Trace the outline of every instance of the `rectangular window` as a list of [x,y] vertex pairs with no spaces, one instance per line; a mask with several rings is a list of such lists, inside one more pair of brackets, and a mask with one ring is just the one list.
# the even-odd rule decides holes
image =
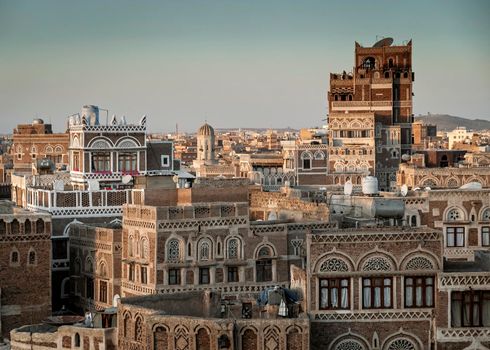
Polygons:
[[105,303],[107,303],[107,282],[105,281],[100,281],[99,284],[99,301]]
[[265,260],[260,260],[256,261],[256,276],[257,282],[267,282],[272,281],[272,260],[268,259],[263,259]]
[[228,282],[238,282],[239,280],[238,271],[238,267],[228,267]]
[[168,167],[170,164],[170,157],[167,155],[161,155],[161,166],[164,167]]
[[490,246],[490,227],[482,227],[481,232],[482,246]]
[[199,283],[202,284],[208,284],[210,283],[210,279],[209,268],[200,268],[199,271]]
[[171,285],[180,285],[180,269],[169,269],[168,272],[168,284]]
[[334,309],[349,309],[349,278],[330,278],[328,279],[320,279],[319,292],[319,308],[323,310]]
[[140,269],[140,273],[141,283],[143,284],[147,284],[147,268],[143,266],[141,266]]
[[134,152],[123,152],[118,154],[118,170],[121,172],[129,172],[129,173],[137,171],[137,154]]
[[311,169],[311,159],[303,159],[303,169]]
[[463,247],[465,244],[465,231],[464,227],[447,227],[446,230],[447,247]]
[[111,171],[111,157],[109,152],[97,152],[92,154],[92,172],[107,172]]
[[392,278],[380,277],[374,278],[363,278],[363,294],[362,298],[363,302],[363,309],[384,308],[392,308]]
[[409,308],[434,307],[434,276],[429,276],[419,277],[405,277],[405,307]]
[[452,327],[490,327],[490,291],[486,291],[470,290],[471,291],[455,292],[451,292],[451,323]]

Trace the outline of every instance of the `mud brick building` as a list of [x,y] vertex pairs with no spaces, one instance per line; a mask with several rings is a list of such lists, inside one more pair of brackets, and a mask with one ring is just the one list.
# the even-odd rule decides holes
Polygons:
[[53,133],[51,124],[45,124],[42,119],[34,119],[32,124],[19,124],[13,132],[13,144],[11,148],[11,153],[13,160],[13,171],[17,174],[33,174],[33,163],[43,159],[49,159],[56,168],[60,168],[68,165],[68,157],[69,135],[67,132],[63,133]]
[[0,202],[0,321],[1,337],[8,337],[11,330],[22,325],[39,322],[51,314],[51,218],[49,214],[43,213],[34,213],[21,209],[13,207],[10,202]]
[[411,153],[412,136],[411,125],[413,121],[412,108],[412,84],[414,77],[412,70],[412,42],[402,45],[391,46],[393,40],[389,38],[377,42],[373,47],[364,47],[356,42],[353,72],[334,73],[330,74],[330,89],[328,93],[329,117],[329,171],[334,174],[349,174],[374,175],[378,177],[380,189],[387,190],[393,188],[396,181],[396,171],[401,159],[401,154]]
[[437,277],[442,269],[442,246],[439,232],[431,229],[418,229],[401,230],[397,228],[374,228],[376,229],[335,230],[307,235],[308,277],[308,307],[311,319],[312,349],[331,349],[335,350],[352,349],[429,349],[433,340],[431,330],[434,320],[447,305],[437,297]]
[[163,349],[188,350],[234,349],[249,350],[283,350],[290,349],[305,350],[309,349],[309,320],[305,317],[286,318],[277,316],[277,309],[264,307],[263,313],[254,308],[251,318],[241,318],[243,304],[239,302],[235,304],[222,304],[220,293],[206,292],[188,292],[170,295],[162,295],[122,299],[121,306],[118,311],[118,329],[119,349],[150,349],[154,350]]

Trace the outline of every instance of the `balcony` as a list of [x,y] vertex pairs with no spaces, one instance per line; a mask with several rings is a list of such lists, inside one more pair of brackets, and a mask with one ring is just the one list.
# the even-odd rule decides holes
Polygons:
[[138,192],[133,193],[132,189],[120,190],[77,191],[60,191],[31,188],[27,188],[27,208],[31,210],[40,210],[50,212],[53,217],[65,218],[80,217],[95,217],[122,216],[122,208],[123,204],[134,204],[138,201],[137,198],[140,193]]

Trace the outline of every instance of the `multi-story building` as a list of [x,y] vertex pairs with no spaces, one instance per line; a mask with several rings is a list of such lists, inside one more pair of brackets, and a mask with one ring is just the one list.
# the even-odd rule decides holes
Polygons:
[[448,147],[449,149],[453,149],[455,144],[460,143],[470,142],[472,138],[474,133],[470,131],[467,130],[466,127],[459,127],[453,130],[454,131],[447,132],[448,143]]
[[391,46],[393,40],[389,38],[377,42],[373,47],[363,47],[356,42],[355,49],[355,65],[352,73],[330,74],[330,89],[328,93],[329,115],[328,119],[331,173],[354,173],[374,175],[378,177],[380,188],[388,190],[395,186],[397,169],[401,155],[411,152],[412,136],[411,125],[413,121],[412,108],[412,84],[414,77],[412,70],[412,42],[410,41],[405,45]]
[[69,137],[68,133],[53,133],[51,124],[45,124],[42,119],[34,119],[32,124],[20,124],[14,129],[13,138],[13,142],[11,150],[13,161],[13,171],[17,174],[33,174],[33,164],[40,160],[48,160],[58,169],[66,168],[68,164],[68,153]]
[[107,223],[122,219],[122,205],[126,203],[142,203],[143,192],[145,187],[169,185],[175,187],[172,176],[179,175],[179,164],[174,161],[172,143],[164,141],[146,142],[146,116],[142,117],[138,124],[127,123],[124,117],[118,121],[114,115],[106,124],[99,121],[99,109],[95,106],[83,106],[81,113],[69,117],[69,172],[56,172],[52,174],[38,175],[13,174],[12,179],[12,199],[18,205],[30,210],[49,212],[52,216],[53,233],[52,248],[52,267],[53,309],[58,310],[69,301],[69,295],[59,287],[69,282],[70,265],[69,238],[71,225],[82,223],[90,224]]
[[51,315],[51,218],[49,214],[37,212],[33,213],[24,209],[12,207],[11,202],[0,202],[1,211],[0,216],[0,292],[1,296],[0,307],[0,344],[3,337],[8,337],[11,330],[24,324],[41,322],[44,318]]

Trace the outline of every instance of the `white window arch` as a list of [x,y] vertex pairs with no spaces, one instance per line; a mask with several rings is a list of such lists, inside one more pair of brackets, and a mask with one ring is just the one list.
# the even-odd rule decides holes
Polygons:
[[198,246],[198,259],[202,261],[207,261],[212,259],[213,258],[212,253],[212,243],[209,238],[204,238],[199,241]]
[[150,254],[150,252],[149,241],[147,237],[142,237],[140,241],[140,257],[144,259],[148,259]]
[[167,241],[167,250],[166,248],[167,254],[167,260],[170,261],[174,262],[179,261],[182,259],[182,252],[181,241],[176,238],[172,238]]
[[226,255],[228,259],[240,259],[241,257],[241,242],[239,238],[237,237],[232,237],[227,240],[226,251]]
[[447,213],[446,217],[447,221],[455,221],[464,220],[464,215],[461,209],[457,208],[451,208]]

